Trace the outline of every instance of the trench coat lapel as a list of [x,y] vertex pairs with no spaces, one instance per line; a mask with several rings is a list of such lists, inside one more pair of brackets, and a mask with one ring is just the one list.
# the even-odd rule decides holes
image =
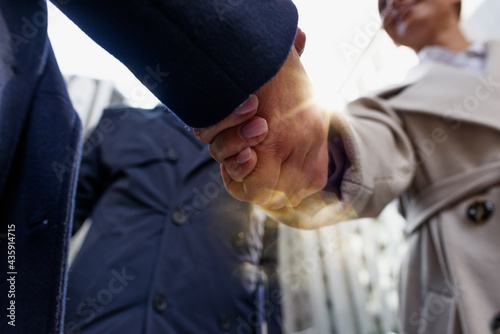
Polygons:
[[431,114],[442,117],[449,122],[460,121],[458,122],[474,123],[500,130],[500,64],[494,60],[500,58],[500,42],[487,42],[487,54],[485,74],[479,75],[444,64],[434,63],[421,64],[409,72],[408,78],[405,82],[377,94],[379,96],[400,90],[401,92],[388,100],[389,105],[398,110]]

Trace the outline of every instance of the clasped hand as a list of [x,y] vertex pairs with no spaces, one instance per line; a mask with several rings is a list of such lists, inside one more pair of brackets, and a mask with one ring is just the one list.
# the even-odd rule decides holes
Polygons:
[[242,106],[221,122],[209,128],[196,129],[195,133],[198,139],[210,145],[209,150],[214,159],[220,163],[222,176],[228,192],[237,199],[257,204],[267,209],[276,210],[286,207],[296,207],[306,198],[324,188],[327,182],[328,166],[328,149],[327,140],[329,119],[327,111],[316,103],[312,86],[299,58],[299,52],[303,49],[305,37],[300,30],[295,45],[278,74],[246,101]]

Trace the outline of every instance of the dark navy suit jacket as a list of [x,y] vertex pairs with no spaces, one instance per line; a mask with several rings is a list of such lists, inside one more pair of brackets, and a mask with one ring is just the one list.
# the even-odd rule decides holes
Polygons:
[[[0,262],[2,271],[0,275],[0,307],[5,313],[0,320],[0,333],[59,333],[63,329],[67,247],[72,219],[73,198],[80,147],[80,123],[69,100],[47,36],[46,28],[47,20],[45,0],[0,0]],[[183,0],[52,0],[58,7],[95,40],[128,66],[141,81],[187,124],[200,127],[215,123],[226,115],[275,74],[286,58],[296,33],[297,13],[290,0],[214,0],[187,1]]]
[[276,272],[276,226],[267,226],[265,215],[253,212],[252,205],[232,198],[227,192],[222,181],[219,164],[211,158],[206,145],[196,140],[191,130],[166,113],[164,108],[149,110],[127,108],[106,110],[101,120],[84,145],[76,201],[75,227],[91,216],[92,224],[82,247],[70,269],[66,315],[66,333],[180,333],[259,333],[266,314],[270,320],[271,333],[281,333],[279,323],[281,319],[279,291],[274,284],[266,295],[263,290],[269,287],[267,276],[273,279]]

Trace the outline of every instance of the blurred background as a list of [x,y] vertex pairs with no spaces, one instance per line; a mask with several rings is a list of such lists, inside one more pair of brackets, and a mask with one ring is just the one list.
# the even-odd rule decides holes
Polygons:
[[[279,255],[285,333],[357,333],[397,333],[397,281],[400,260],[405,251],[404,232],[404,220],[397,212],[395,204],[391,204],[376,220],[366,219],[342,223],[315,231],[300,231],[280,226]],[[347,102],[367,92],[402,80],[409,68],[418,62],[412,51],[404,47],[396,47],[381,29],[376,0],[294,0],[300,12],[300,26],[307,36],[307,43],[302,61],[316,89],[318,99],[329,108],[341,110]],[[71,98],[84,126],[85,134],[97,124],[103,109],[109,106],[126,104],[144,108],[154,107],[158,101],[122,64],[93,42],[53,6],[49,5],[49,33],[60,67],[67,81]],[[468,37],[474,40],[500,39],[500,0],[463,0],[462,25]],[[86,229],[82,229],[71,244],[73,257],[85,235]]]

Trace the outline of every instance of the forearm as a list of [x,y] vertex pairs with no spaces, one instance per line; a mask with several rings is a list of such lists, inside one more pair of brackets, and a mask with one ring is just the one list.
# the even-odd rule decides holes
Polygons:
[[241,0],[193,1],[188,3],[184,0],[141,0],[116,2],[109,0],[53,0],[60,9],[94,40],[125,64],[145,86],[186,123],[194,127],[205,127],[214,124],[227,116],[276,73],[286,58],[294,41],[297,27],[297,12],[291,0],[257,0],[250,2]]

